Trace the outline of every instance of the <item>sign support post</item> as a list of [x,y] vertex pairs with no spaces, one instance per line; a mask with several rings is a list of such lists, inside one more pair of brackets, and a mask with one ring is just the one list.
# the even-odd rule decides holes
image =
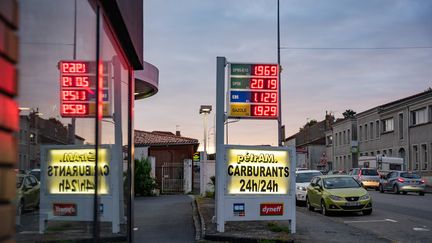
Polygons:
[[216,215],[217,231],[224,232],[224,224],[225,224],[223,208],[224,208],[224,189],[225,182],[224,169],[225,165],[224,158],[225,151],[224,150],[224,126],[225,118],[224,109],[225,81],[225,67],[227,63],[225,57],[217,57],[216,87]]

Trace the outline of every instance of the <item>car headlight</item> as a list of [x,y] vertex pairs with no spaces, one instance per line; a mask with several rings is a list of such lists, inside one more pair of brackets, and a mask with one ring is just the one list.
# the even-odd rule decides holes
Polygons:
[[341,201],[345,199],[342,197],[337,196],[333,195],[330,195],[329,198],[334,201]]
[[296,186],[297,190],[299,190],[306,191],[306,187],[302,186],[297,186],[297,188]]
[[358,199],[361,200],[366,200],[370,199],[370,196],[367,194],[366,194],[362,196]]

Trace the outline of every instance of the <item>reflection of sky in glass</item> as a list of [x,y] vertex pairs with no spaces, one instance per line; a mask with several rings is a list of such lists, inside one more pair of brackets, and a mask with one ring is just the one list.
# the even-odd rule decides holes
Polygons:
[[[52,117],[59,119],[66,125],[72,119],[62,119],[59,115],[59,81],[60,75],[57,66],[58,61],[63,60],[73,60],[74,35],[73,31],[74,27],[74,1],[63,1],[45,0],[43,1],[28,1],[20,7],[20,59],[19,68],[20,72],[19,83],[19,94],[18,101],[20,107],[38,108],[43,115],[41,116],[46,119]],[[96,16],[87,1],[77,1],[77,27],[76,60],[95,60],[96,52],[95,46]],[[94,119],[77,119],[76,134],[85,138],[85,142],[93,142]]]

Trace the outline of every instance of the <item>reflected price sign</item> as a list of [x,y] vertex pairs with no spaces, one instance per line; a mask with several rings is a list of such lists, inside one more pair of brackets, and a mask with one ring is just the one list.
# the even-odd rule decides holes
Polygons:
[[[83,118],[88,117],[95,117],[96,113],[96,88],[98,84],[96,77],[96,62],[92,61],[76,61],[78,60],[69,61],[61,60],[58,66],[60,70],[60,115],[63,117],[79,117]],[[109,66],[106,61],[99,66],[100,75],[100,97],[102,112],[104,117],[110,116],[110,103],[108,78],[109,72]]]
[[257,64],[229,63],[229,85],[228,92],[229,96],[227,100],[229,112],[228,116],[231,118],[250,119],[278,119],[279,101],[279,64]]

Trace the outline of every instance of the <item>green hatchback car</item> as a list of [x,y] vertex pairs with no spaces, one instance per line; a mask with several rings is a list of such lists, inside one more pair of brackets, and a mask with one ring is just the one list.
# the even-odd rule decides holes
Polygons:
[[308,209],[312,211],[316,208],[319,208],[324,215],[328,215],[334,212],[341,212],[345,211],[350,212],[361,212],[365,215],[370,215],[372,212],[372,202],[371,197],[367,191],[354,179],[348,175],[325,175],[319,176],[313,178],[310,184],[307,188],[307,193],[306,202]]
[[36,177],[32,175],[26,174],[17,174],[16,189],[17,187],[16,204],[18,213],[21,214],[26,210],[32,208],[38,208],[40,200],[40,184]]

